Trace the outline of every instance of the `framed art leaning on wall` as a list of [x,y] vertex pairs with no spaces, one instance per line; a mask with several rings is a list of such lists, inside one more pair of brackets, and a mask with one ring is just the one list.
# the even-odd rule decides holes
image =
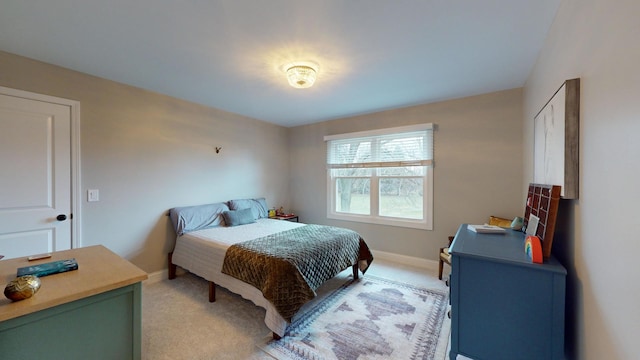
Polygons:
[[567,199],[577,199],[579,194],[579,134],[580,78],[566,80],[534,118],[534,183],[549,184],[561,186],[561,197]]

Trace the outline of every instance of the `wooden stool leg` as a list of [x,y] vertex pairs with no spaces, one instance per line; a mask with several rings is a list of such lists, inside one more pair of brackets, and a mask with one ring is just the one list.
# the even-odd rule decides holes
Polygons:
[[439,262],[439,271],[438,276],[439,280],[442,280],[443,266],[443,261],[440,257]]

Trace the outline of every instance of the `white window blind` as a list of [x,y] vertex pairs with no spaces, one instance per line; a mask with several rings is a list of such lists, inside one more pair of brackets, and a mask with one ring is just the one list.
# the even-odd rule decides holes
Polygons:
[[416,126],[387,129],[382,134],[381,131],[364,132],[324,137],[328,141],[327,152],[327,169],[360,168],[401,167],[412,166],[433,166],[432,123],[419,126],[423,129],[415,130]]

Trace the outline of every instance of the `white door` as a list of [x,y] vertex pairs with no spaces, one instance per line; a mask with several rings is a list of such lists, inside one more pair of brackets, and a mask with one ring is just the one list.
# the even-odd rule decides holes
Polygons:
[[0,94],[0,255],[10,258],[68,249],[72,247],[71,192],[71,107],[51,102],[4,94]]

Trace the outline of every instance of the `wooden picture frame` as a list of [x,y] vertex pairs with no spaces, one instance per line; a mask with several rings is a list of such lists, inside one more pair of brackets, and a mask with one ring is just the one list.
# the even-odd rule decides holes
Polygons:
[[579,193],[579,134],[580,78],[565,81],[552,97],[538,113],[534,119],[534,171],[533,182],[541,184],[551,184],[561,186],[561,197],[567,199],[578,199]]
[[[556,185],[537,184],[531,183],[528,189],[527,198],[525,206],[524,223],[523,229],[539,238],[542,245],[542,252],[545,259],[550,258],[554,234],[560,197],[561,187]],[[528,229],[529,226],[534,224],[529,224],[529,215],[534,215],[539,219],[534,229]]]

